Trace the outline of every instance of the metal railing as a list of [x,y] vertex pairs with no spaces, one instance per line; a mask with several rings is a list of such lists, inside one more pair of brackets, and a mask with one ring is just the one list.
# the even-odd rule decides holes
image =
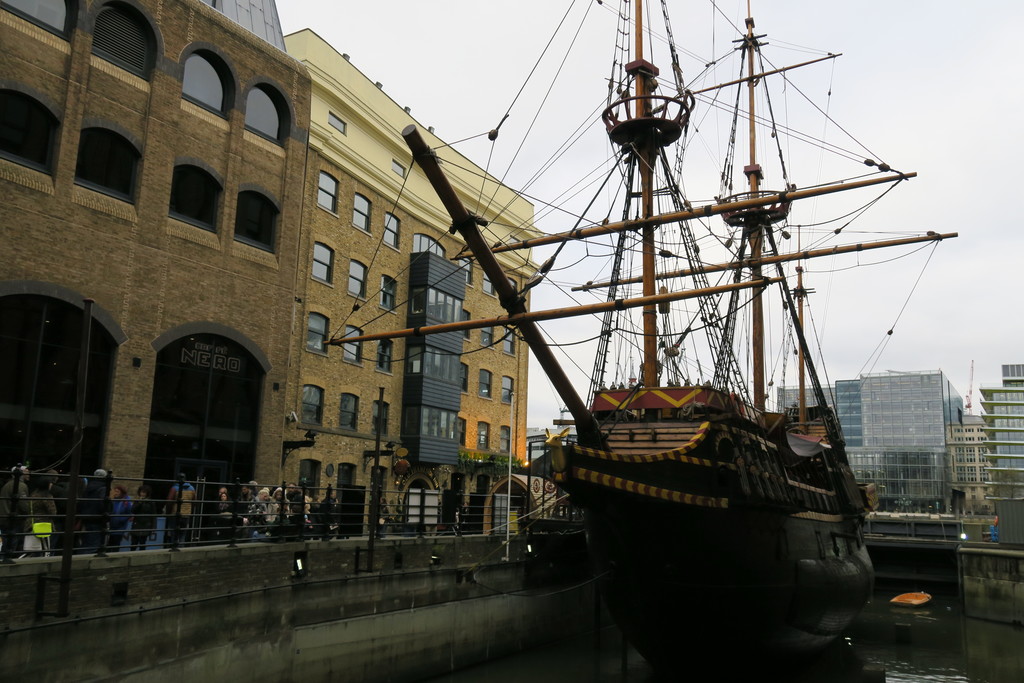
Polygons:
[[[68,510],[68,475],[48,472],[25,474],[17,468],[5,479],[0,479],[0,561],[8,563],[20,558],[60,555],[68,542],[72,544],[74,554],[106,555],[110,553],[157,550],[177,551],[184,547],[298,540],[323,540],[367,536],[372,525],[378,537],[486,533],[505,533],[506,518],[487,496],[440,492],[432,498],[420,496],[416,505],[400,491],[383,490],[377,519],[371,519],[370,491],[361,487],[315,487],[292,483],[223,482],[206,480],[161,480],[118,477],[101,470],[92,476],[80,477],[73,510]],[[530,511],[517,511],[517,531],[522,531],[536,518],[572,520],[579,515],[564,499],[558,504],[555,499]],[[442,510],[442,493],[457,499]]]

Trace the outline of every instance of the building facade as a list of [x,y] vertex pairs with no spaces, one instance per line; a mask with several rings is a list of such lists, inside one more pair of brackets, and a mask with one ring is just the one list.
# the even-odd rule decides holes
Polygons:
[[[448,506],[468,502],[470,494],[493,498],[496,484],[507,471],[509,454],[521,460],[526,450],[527,347],[507,328],[491,327],[412,338],[345,343],[345,337],[462,320],[494,317],[503,313],[490,282],[464,251],[463,240],[449,231],[451,220],[399,134],[414,117],[310,29],[286,36],[288,51],[306,67],[312,79],[311,134],[305,173],[305,205],[297,290],[304,334],[295,337],[289,399],[294,408],[293,439],[310,435],[312,443],[288,456],[298,460],[299,476],[308,481],[336,485],[344,495],[363,495],[372,484],[374,456],[381,444],[380,474],[387,506],[418,507],[429,518],[445,493]],[[491,242],[533,234],[533,206],[436,139],[430,130],[420,130],[432,148],[438,148],[450,180],[466,207],[488,220],[487,237]],[[520,286],[537,270],[526,253],[501,256],[508,277]],[[489,199],[486,207],[475,204],[481,196]]]
[[989,482],[989,470],[988,450],[984,418],[974,415],[965,415],[962,423],[951,423],[948,438],[952,488],[951,506],[953,512],[958,514],[987,515],[995,514],[994,504],[991,498],[991,486]]
[[[841,423],[850,464],[859,482],[875,482],[879,499],[879,510],[889,512],[947,512],[950,508],[952,486],[947,440],[952,426],[963,422],[963,400],[941,371],[893,372],[865,375],[853,380],[840,380],[825,390]],[[779,400],[784,407],[793,405],[798,395],[797,389],[779,389]]]
[[997,499],[1024,498],[1024,364],[1007,364],[1001,366],[1002,382],[998,387],[980,387],[989,451],[987,455],[992,464],[989,470],[991,495]]
[[148,0],[3,0],[0,4],[0,237],[5,257],[0,265],[0,467],[18,463],[67,470],[75,444],[77,370],[86,298],[92,301],[87,388],[82,433],[82,472],[102,466],[120,476],[167,480],[179,474],[216,480],[275,480],[279,475],[292,337],[296,334],[294,288],[298,264],[303,193],[301,182],[306,155],[310,84],[305,68],[285,53],[273,1],[243,3],[249,22],[260,13],[259,36],[205,2]]

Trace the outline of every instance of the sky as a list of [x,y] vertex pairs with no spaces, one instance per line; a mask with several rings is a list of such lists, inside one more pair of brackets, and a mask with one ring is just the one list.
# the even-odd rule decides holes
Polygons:
[[[854,150],[844,130],[865,146],[864,154],[919,177],[899,185],[858,221],[844,242],[918,234],[958,232],[960,237],[923,250],[905,249],[892,256],[860,255],[821,267],[811,283],[814,333],[822,345],[827,380],[851,379],[868,372],[942,370],[965,398],[972,391],[974,414],[981,413],[978,387],[999,385],[1001,364],[1024,362],[1024,320],[1016,294],[1024,248],[1021,214],[1014,210],[1024,137],[1014,119],[1024,108],[1024,91],[1015,70],[1021,63],[1017,34],[1024,21],[1024,2],[992,0],[983,3],[863,0],[853,4],[754,0],[753,13],[776,66],[801,62],[829,51],[843,56],[807,70],[807,80],[785,85],[778,115],[797,118],[798,90],[821,104],[835,124],[822,123],[821,134]],[[410,107],[412,116],[473,161],[535,199],[539,227],[550,232],[568,229],[563,216],[544,208],[568,184],[533,178],[535,169],[588,119],[600,158],[608,154],[596,113],[604,97],[616,26],[615,0],[522,0],[513,3],[476,0],[378,0],[360,3],[337,0],[281,0],[277,5],[285,34],[311,27],[402,106]],[[742,25],[747,0],[668,0],[673,32],[687,79],[731,48],[727,20]],[[528,426],[544,427],[557,417],[560,403],[538,367],[531,364]],[[819,181],[831,162],[805,155],[792,178],[802,188]],[[591,362],[584,345],[573,350],[569,370],[584,392]],[[557,340],[584,339],[579,320],[543,328]],[[565,294],[536,289],[533,309],[565,305]],[[573,161],[566,154],[560,177],[591,169],[595,157]],[[509,114],[493,144],[480,135],[497,126]],[[710,196],[695,182],[689,196]],[[715,131],[710,116],[696,124]],[[827,211],[815,202],[807,210],[814,214]],[[537,249],[533,257],[540,262],[549,252]],[[705,162],[697,158],[693,171],[704,171]],[[554,34],[544,60],[539,57]],[[519,145],[528,130],[530,143]]]

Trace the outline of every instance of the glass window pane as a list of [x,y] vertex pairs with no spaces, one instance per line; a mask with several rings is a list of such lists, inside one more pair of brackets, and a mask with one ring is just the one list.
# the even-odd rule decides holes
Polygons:
[[76,180],[84,184],[129,201],[132,197],[137,163],[139,156],[136,150],[126,139],[115,133],[106,129],[90,128],[82,131],[76,170]]
[[206,172],[197,167],[184,165],[175,167],[172,185],[169,210],[171,215],[210,229],[214,229],[220,188],[216,181]]
[[0,155],[48,172],[50,168],[52,147],[57,122],[47,109],[31,98],[13,91],[0,91]]
[[185,98],[221,113],[224,108],[224,86],[219,73],[210,61],[205,57],[199,54],[193,54],[186,60],[183,81],[182,93]]
[[314,247],[313,260],[312,277],[327,283],[332,282],[333,266],[333,258],[334,254],[333,250],[321,243],[315,243]]
[[260,87],[254,87],[247,96],[245,127],[276,141],[281,139],[281,124],[279,112],[270,95]]
[[274,242],[274,231],[277,214],[277,209],[267,198],[256,192],[247,191],[239,194],[238,198],[235,231],[235,238],[272,251]]
[[28,19],[39,25],[50,28],[62,33],[66,30],[66,0],[3,0],[2,4],[4,8],[11,9],[15,13]]
[[318,198],[318,205],[332,212],[336,212],[337,206],[337,197],[338,181],[333,177],[325,172],[321,172],[319,177]]

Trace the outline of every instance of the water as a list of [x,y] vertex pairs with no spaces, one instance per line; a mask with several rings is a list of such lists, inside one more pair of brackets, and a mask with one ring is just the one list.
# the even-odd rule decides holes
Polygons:
[[[890,607],[888,595],[877,595],[851,627],[846,636],[803,669],[772,678],[742,678],[746,681],[768,680],[801,683],[1015,683],[1024,682],[1024,628],[966,618],[956,597],[938,597],[922,608]],[[632,648],[624,647],[618,630],[611,626],[601,632],[599,638],[589,635],[428,680],[437,683],[651,683],[657,681],[648,665]],[[712,671],[703,674],[700,663],[682,664],[679,675],[668,680],[718,681],[723,679]]]

